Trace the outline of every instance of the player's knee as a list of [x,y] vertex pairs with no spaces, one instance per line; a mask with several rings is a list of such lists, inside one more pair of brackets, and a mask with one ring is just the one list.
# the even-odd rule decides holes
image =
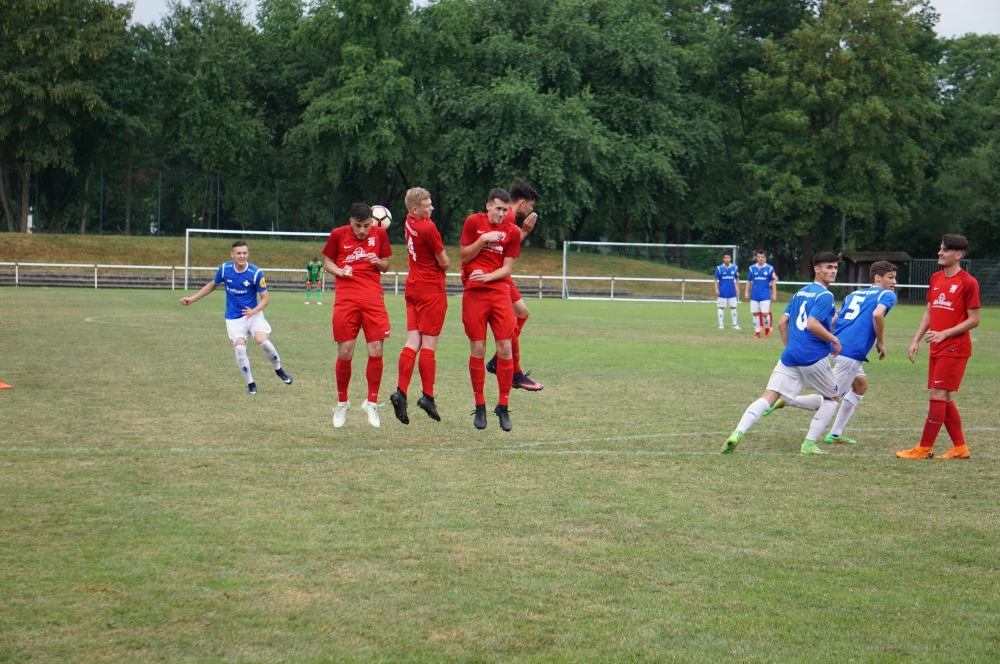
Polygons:
[[470,352],[473,357],[479,358],[483,358],[485,355],[485,340],[473,340],[470,344]]
[[868,383],[866,379],[858,377],[852,384],[852,389],[856,394],[860,396],[865,394],[868,387]]
[[528,308],[522,299],[514,303],[513,307],[515,314],[518,318],[529,318],[530,312]]
[[370,342],[372,343],[367,344],[368,355],[371,357],[378,357],[383,355],[383,341]]
[[498,359],[512,359],[512,347],[510,338],[504,340],[499,340],[496,342]]

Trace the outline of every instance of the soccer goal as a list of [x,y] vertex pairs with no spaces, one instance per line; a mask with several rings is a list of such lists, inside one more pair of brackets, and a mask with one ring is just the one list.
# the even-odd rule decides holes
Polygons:
[[611,242],[565,242],[563,249],[562,287],[564,299],[576,299],[654,301],[682,301],[686,302],[715,301],[713,282],[715,267],[722,262],[722,253],[732,253],[733,263],[738,265],[739,245],[663,244]]

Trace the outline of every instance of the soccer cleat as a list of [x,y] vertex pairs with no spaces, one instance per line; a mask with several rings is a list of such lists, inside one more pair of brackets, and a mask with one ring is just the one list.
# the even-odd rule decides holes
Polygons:
[[545,386],[529,378],[530,372],[526,373],[518,372],[514,374],[512,382],[512,387],[518,389],[523,389],[529,391],[540,391],[544,389]]
[[0,381],[0,390],[8,389],[12,389],[13,386],[7,384],[1,380]]
[[826,444],[848,444],[853,445],[857,443],[857,441],[842,435],[837,436],[829,432],[825,437],[822,442]]
[[783,408],[787,404],[784,400],[779,398],[775,403],[761,414],[761,418],[768,416],[776,410]]
[[322,302],[321,301],[317,301],[316,304],[321,306],[322,304]]
[[508,406],[498,405],[494,409],[494,413],[498,416],[501,429],[506,432],[511,431],[512,425],[509,414]]
[[720,323],[719,328],[720,330],[724,329],[724,325],[721,325]]
[[474,413],[474,427],[481,430],[486,428],[487,424],[486,409],[485,405],[476,405]]
[[760,339],[761,337],[761,335],[759,331],[757,333],[756,331],[753,338],[756,339]]
[[929,459],[933,458],[933,449],[929,447],[918,446],[910,449],[896,452],[896,457],[903,459]]
[[741,330],[742,328],[738,325],[733,325],[733,329],[736,330]]
[[722,454],[731,454],[735,449],[745,434],[739,430],[735,430],[726,441],[721,453]]
[[806,439],[802,444],[800,448],[800,454],[829,454],[824,450],[822,450],[813,440]]
[[487,372],[492,374],[496,374],[497,370],[497,365],[498,359],[495,354],[490,361],[486,363],[485,367]]
[[343,402],[338,402],[338,405],[333,410],[333,424],[335,428],[340,428],[344,426],[346,422],[346,413],[350,405],[350,400]]
[[280,369],[275,370],[276,375],[286,384],[292,385],[293,379],[290,375],[285,372],[283,368],[278,368]]
[[970,454],[967,445],[958,446],[954,446],[949,451],[942,455],[934,457],[938,459],[966,459],[970,458]]
[[765,330],[765,338],[769,338],[771,334],[772,329],[771,327],[767,327]]
[[258,393],[257,388],[255,382],[252,382],[248,384],[248,394],[251,395],[255,395]]
[[377,404],[366,400],[361,404],[361,409],[367,413],[369,424],[374,427],[380,428],[380,421],[377,409]]
[[395,415],[398,420],[404,424],[409,424],[409,420],[407,410],[407,397],[397,386],[397,390],[390,395],[390,401],[393,406]]
[[436,421],[440,422],[441,418],[437,411],[434,399],[425,394],[422,394],[417,403],[418,407],[425,411],[430,418]]
[[309,305],[310,303],[310,301],[308,300],[304,302],[305,305]]

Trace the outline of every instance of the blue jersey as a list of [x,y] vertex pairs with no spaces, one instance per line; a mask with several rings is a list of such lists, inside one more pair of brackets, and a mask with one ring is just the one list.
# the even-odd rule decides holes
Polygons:
[[773,267],[766,263],[761,267],[754,263],[749,269],[747,278],[751,285],[751,290],[750,299],[754,301],[771,301],[771,285],[777,278]]
[[874,311],[880,305],[884,305],[888,313],[897,301],[897,296],[893,291],[874,286],[862,290],[854,291],[845,298],[836,324],[835,333],[842,346],[841,355],[859,361],[867,361],[867,356],[876,340],[873,318]]
[[738,268],[734,263],[727,267],[723,264],[716,267],[715,278],[719,283],[719,297],[724,298],[733,298],[737,297],[736,286],[736,282],[738,278]]
[[227,262],[220,266],[214,279],[216,284],[224,284],[226,295],[226,307],[225,318],[231,320],[243,318],[242,308],[246,307],[253,309],[257,304],[257,293],[267,291],[266,284],[263,272],[257,267],[252,264],[248,264],[247,269],[241,272],[236,271],[233,262]]
[[808,318],[815,318],[829,331],[835,311],[834,295],[827,289],[815,282],[802,288],[794,295],[784,313],[789,315],[790,319],[788,329],[788,343],[781,357],[781,362],[787,366],[807,366],[827,357],[832,350],[832,344],[819,338],[807,329]]

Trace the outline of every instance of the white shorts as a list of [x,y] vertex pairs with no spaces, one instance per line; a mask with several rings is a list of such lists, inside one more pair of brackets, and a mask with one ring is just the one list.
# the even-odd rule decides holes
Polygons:
[[238,319],[226,319],[227,330],[230,340],[234,342],[238,339],[248,340],[255,332],[262,331],[269,335],[272,330],[270,326],[264,317],[262,312],[258,312],[249,318],[245,316]]
[[732,297],[728,298],[719,297],[717,301],[718,303],[718,308],[736,308],[738,301],[736,297]]
[[814,389],[825,397],[840,397],[837,380],[827,357],[811,365],[791,367],[778,362],[768,382],[767,389],[777,392],[784,397],[794,398],[805,388]]
[[857,378],[866,376],[862,362],[842,356],[837,356],[834,360],[833,372],[840,391],[840,396],[843,396],[851,390],[853,381]]
[[764,301],[750,300],[750,310],[752,314],[762,313],[769,314],[771,310],[771,300],[762,300]]

